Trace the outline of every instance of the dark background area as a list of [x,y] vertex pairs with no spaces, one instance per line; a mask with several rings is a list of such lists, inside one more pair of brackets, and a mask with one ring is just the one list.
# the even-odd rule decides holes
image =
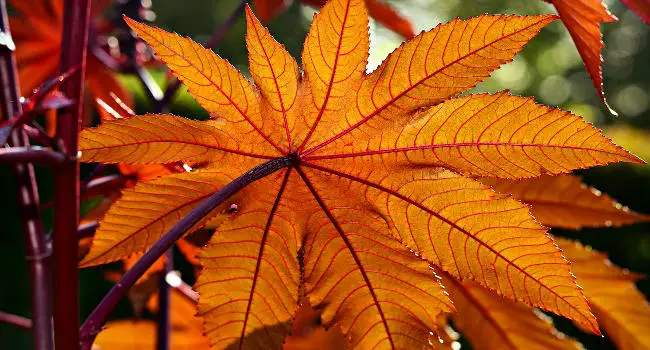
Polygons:
[[[606,46],[603,52],[605,91],[611,105],[621,116],[612,117],[600,101],[571,40],[561,22],[557,21],[542,31],[511,64],[506,65],[475,91],[493,91],[509,89],[515,94],[535,97],[538,102],[570,110],[601,127],[615,142],[628,148],[646,160],[650,160],[650,97],[650,48],[647,44],[649,28],[619,1],[606,1],[620,22],[604,24],[604,38]],[[0,281],[0,310],[29,317],[28,276],[12,177],[6,166],[0,169],[0,265],[2,269]],[[405,0],[392,2],[403,14],[412,19],[417,30],[425,30],[456,17],[464,18],[485,13],[507,13],[524,14],[555,13],[550,5],[538,0]],[[579,231],[552,230],[554,234],[574,238],[599,250],[608,252],[611,260],[617,265],[639,272],[650,274],[650,224],[639,224],[620,228],[586,229]],[[229,0],[194,0],[190,1],[154,0],[152,8],[157,15],[154,24],[190,37],[203,43],[240,2]],[[638,212],[650,213],[650,166],[613,165],[580,171],[586,183],[595,187]],[[287,12],[270,24],[271,33],[298,59],[314,10],[294,3]],[[120,269],[118,264],[81,270],[81,312],[83,320],[112,285],[102,277],[104,271]],[[245,22],[240,19],[216,51],[247,75],[248,61],[244,42]],[[372,70],[401,41],[400,37],[371,22],[371,57],[369,65]],[[557,327],[568,335],[576,337],[589,349],[609,349],[614,347],[607,339],[581,333],[567,320],[554,317]],[[30,343],[28,332],[0,323],[0,349],[27,349]],[[205,112],[184,91],[175,100],[172,110],[175,114],[195,118],[206,118]],[[52,199],[51,175],[47,170],[37,169],[42,203]],[[123,77],[137,97],[137,112],[149,111],[144,94],[133,77]],[[126,299],[113,314],[115,318],[132,316],[131,309]],[[178,255],[179,267],[185,277],[192,276],[191,269]],[[638,282],[638,287],[646,296],[650,294],[650,280]],[[52,211],[45,211],[46,230],[50,228]],[[164,70],[154,75],[163,81]]]

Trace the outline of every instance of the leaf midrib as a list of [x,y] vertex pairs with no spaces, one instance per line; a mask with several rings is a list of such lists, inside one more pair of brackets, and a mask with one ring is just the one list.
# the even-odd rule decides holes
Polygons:
[[380,304],[373,287],[359,258],[354,248],[336,219],[327,207],[305,174],[300,167],[296,167],[296,170],[321,208],[337,231],[337,232],[346,245],[361,273],[380,315],[388,339],[393,350],[395,347],[392,335],[389,329],[386,318]]
[[[82,149],[82,151],[97,151],[124,147],[139,146],[154,143],[160,143],[183,144],[202,147],[213,149],[225,152],[254,158],[267,159],[274,159],[278,157],[245,152],[221,147],[198,142],[181,140],[147,140],[145,141],[137,141],[115,145],[104,145],[96,147],[90,147]],[[92,139],[87,139],[91,141],[98,142]],[[188,158],[196,158],[196,156]]]

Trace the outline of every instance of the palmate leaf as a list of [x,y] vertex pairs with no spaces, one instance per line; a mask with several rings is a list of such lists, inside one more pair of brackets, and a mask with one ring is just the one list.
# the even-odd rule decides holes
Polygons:
[[482,348],[488,349],[584,349],[579,343],[556,330],[547,316],[542,315],[528,306],[500,297],[471,281],[462,282],[443,272],[438,271],[443,277],[442,281],[456,307],[457,311],[452,317],[455,326],[468,337],[472,344],[481,344]]
[[619,349],[625,350],[650,348],[650,335],[647,331],[647,327],[650,322],[650,305],[643,294],[636,288],[635,282],[645,276],[627,271],[612,264],[605,255],[568,239],[556,237],[555,240],[559,247],[564,251],[564,255],[572,262],[572,272],[576,275],[579,285],[583,288],[593,310],[606,334],[610,337]]
[[[295,62],[247,10],[248,44],[254,86],[219,56],[186,38],[128,20],[131,25],[188,86],[189,90],[216,120],[191,123],[179,117],[151,115],[116,121],[82,133],[80,145],[86,159],[103,162],[155,162],[188,159],[205,161],[230,176],[273,157],[290,157],[291,166],[251,185],[234,200],[239,210],[223,220],[200,257],[203,268],[197,287],[201,296],[199,308],[212,344],[242,348],[279,347],[291,328],[290,322],[301,298],[320,311],[324,325],[338,328],[355,348],[412,348],[428,346],[430,335],[437,333],[437,318],[454,309],[428,264],[436,265],[457,279],[469,279],[497,293],[565,316],[597,334],[598,325],[566,262],[544,229],[532,219],[527,206],[462,175],[521,178],[620,161],[639,161],[575,115],[535,104],[532,100],[503,93],[452,98],[486,78],[498,66],[509,61],[553,16],[483,16],[468,20],[458,20],[421,34],[395,51],[376,72],[366,75],[368,15],[362,0],[333,0],[316,16],[303,52],[303,77],[299,77]],[[126,231],[115,230],[119,222],[104,220],[105,240],[138,242],[115,250],[109,244],[90,254],[120,257],[149,247],[147,236],[158,237],[164,233],[163,225],[136,226]],[[197,181],[195,190],[169,195],[170,203],[150,218],[159,221],[168,211],[213,191],[222,182]],[[182,175],[171,175],[151,181],[158,184]],[[187,181],[204,172],[182,174]],[[161,200],[153,193],[141,203]]]
[[547,226],[569,229],[579,229],[583,227],[609,227],[649,221],[650,217],[631,211],[605,194],[592,187],[585,185],[578,176],[564,174],[556,176],[543,175],[537,178],[516,180],[489,178],[483,178],[479,181],[491,186],[500,193],[511,194],[516,198],[530,205],[533,216],[541,223]]

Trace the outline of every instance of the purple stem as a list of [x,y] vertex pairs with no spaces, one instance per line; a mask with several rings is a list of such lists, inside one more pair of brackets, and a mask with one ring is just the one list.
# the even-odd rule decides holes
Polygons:
[[[55,187],[53,204],[55,209],[53,228],[54,271],[54,322],[55,342],[56,350],[79,349],[79,292],[78,269],[78,236],[80,183],[79,178],[79,163],[75,161],[65,164],[55,174]],[[60,64],[60,73],[68,72],[75,68],[80,71],[63,84],[61,91],[75,102],[71,105],[58,111],[55,146],[71,159],[77,159],[78,145],[78,138],[83,110],[83,84],[85,76],[90,7],[90,0],[65,0],[64,9]]]
[[166,275],[173,270],[173,248],[169,248],[165,254],[166,258],[165,265],[160,277],[158,292],[159,296],[158,301],[158,307],[159,313],[158,313],[157,336],[156,348],[159,350],[166,350],[170,349],[170,325],[170,308],[171,304],[170,293],[171,289],[166,280]]
[[30,319],[20,316],[3,312],[0,312],[0,323],[5,323],[13,325],[22,328],[27,329],[31,329],[32,327],[32,322]]
[[233,195],[248,185],[281,169],[291,165],[291,161],[287,156],[270,160],[248,171],[209,197],[197,207],[179,221],[155,243],[146,252],[136,263],[107,294],[86,320],[80,329],[82,349],[90,349],[95,338],[108,318],[109,315],[118,303],[135,283],[156,260],[161,256],[179,239],[191,228],[198,223],[214,209]]
[[[40,149],[32,149],[26,141],[22,146],[18,146],[17,142],[9,140],[9,142],[12,146],[16,144],[16,147],[6,148],[0,148],[0,164],[34,163],[44,165],[56,169],[66,162],[67,158],[63,154],[48,150]],[[26,136],[22,130],[16,129],[12,134],[21,134]]]
[[93,236],[96,230],[99,226],[99,222],[95,221],[94,221],[86,223],[80,225],[77,231],[78,238],[80,239]]
[[30,141],[41,146],[46,147],[53,147],[53,139],[43,130],[37,127],[27,125],[23,125],[23,129],[27,135]]
[[[46,242],[39,209],[39,199],[33,166],[28,163],[23,164],[15,164],[13,168],[19,203],[29,269],[31,288],[30,292],[32,313],[34,318],[33,325],[33,336],[34,348],[38,350],[49,350],[53,348],[53,340],[51,319],[52,313],[51,279],[50,270],[50,249]],[[4,35],[4,45],[0,45],[0,111],[5,118],[10,119],[22,114],[22,106],[19,99],[19,86],[16,62],[11,41],[10,32],[5,0],[0,0],[0,29]],[[8,142],[11,147],[22,147],[29,155],[29,141],[21,126],[11,132]]]

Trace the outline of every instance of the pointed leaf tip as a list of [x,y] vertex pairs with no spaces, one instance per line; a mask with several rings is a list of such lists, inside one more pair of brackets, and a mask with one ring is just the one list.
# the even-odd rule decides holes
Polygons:
[[613,22],[618,19],[610,13],[607,7],[602,0],[552,0],[547,2],[553,4],[570,34],[592,80],[593,84],[605,106],[612,115],[616,116],[618,114],[607,104],[603,87],[602,66],[603,61],[601,51],[604,46],[602,40],[601,23],[606,22]]

